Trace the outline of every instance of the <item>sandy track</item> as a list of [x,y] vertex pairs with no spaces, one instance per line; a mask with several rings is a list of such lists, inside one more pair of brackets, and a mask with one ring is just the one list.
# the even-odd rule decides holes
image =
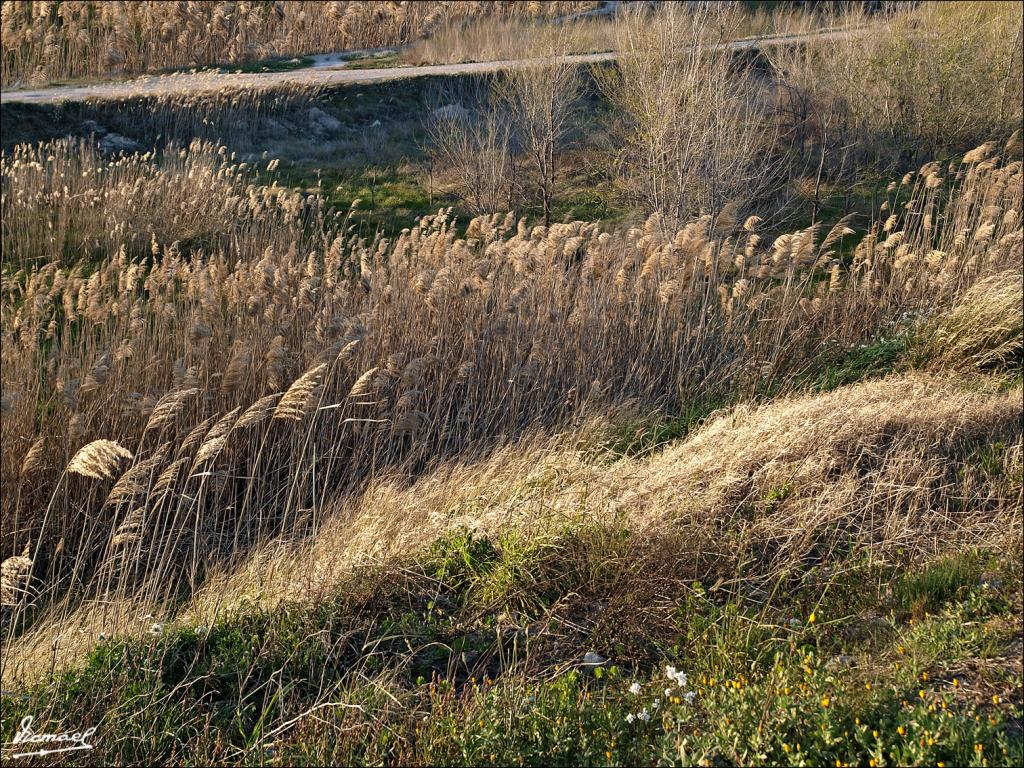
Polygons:
[[[486,73],[536,64],[540,59],[502,60],[457,64],[397,67],[375,69],[348,69],[337,53],[313,57],[314,65],[308,68],[286,72],[252,73],[185,72],[170,75],[146,76],[127,81],[100,83],[84,86],[60,86],[31,90],[13,90],[0,92],[0,103],[12,102],[46,104],[69,101],[104,100],[120,100],[152,96],[197,95],[231,89],[260,89],[291,86],[328,86],[396,80],[418,77]],[[854,30],[838,29],[799,34],[749,38],[724,44],[715,48],[737,51],[832,39],[849,35]],[[614,60],[615,52],[602,53],[568,56],[565,60],[585,64]]]

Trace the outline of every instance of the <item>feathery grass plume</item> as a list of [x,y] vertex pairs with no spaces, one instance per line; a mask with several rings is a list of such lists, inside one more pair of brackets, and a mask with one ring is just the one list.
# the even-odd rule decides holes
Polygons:
[[26,477],[39,469],[42,464],[44,456],[45,437],[39,437],[33,443],[26,454],[23,460],[20,473],[22,477]]
[[111,549],[123,548],[137,541],[140,535],[143,523],[144,515],[144,507],[139,506],[134,508],[126,515],[124,519],[115,529],[110,544]]
[[8,619],[11,612],[27,597],[29,580],[33,562],[29,555],[31,545],[27,544],[20,555],[8,557],[0,565],[0,607],[2,607],[4,620]]
[[279,392],[268,395],[261,398],[248,407],[235,424],[235,429],[242,429],[262,423],[267,417],[271,415],[278,400],[283,394]]
[[270,387],[276,390],[283,386],[285,369],[290,358],[285,338],[278,333],[271,341],[269,349],[265,356],[267,379]]
[[825,252],[833,245],[843,237],[856,233],[848,224],[856,217],[856,214],[848,214],[840,219],[830,230],[822,242],[819,248],[819,252]]
[[150,457],[138,463],[124,472],[112,488],[104,503],[105,506],[113,506],[146,492],[151,477],[166,458],[169,447],[167,443],[159,447]]
[[416,407],[420,394],[419,390],[415,389],[409,389],[404,392],[399,397],[395,404],[395,410],[400,412],[403,411],[410,411]]
[[372,382],[374,381],[379,370],[379,366],[374,366],[358,377],[351,388],[348,394],[348,398],[356,398],[364,395],[369,392]]
[[344,363],[351,359],[354,354],[361,343],[361,339],[357,338],[347,342],[339,351],[336,358],[339,363]]
[[1017,128],[1007,141],[1004,150],[1009,158],[1019,158],[1022,154],[1022,150],[1024,150],[1024,141],[1022,141],[1022,132],[1020,128]]
[[420,411],[410,411],[401,415],[392,422],[392,432],[397,435],[414,434],[420,430],[426,422],[427,419],[426,414]]
[[964,154],[962,161],[965,164],[973,164],[978,163],[986,159],[996,149],[997,143],[991,142],[986,142],[972,150]]
[[193,427],[188,434],[179,447],[176,453],[176,458],[178,458],[189,455],[201,445],[216,416],[210,416],[202,422]]
[[321,386],[321,377],[327,369],[327,363],[321,363],[305,373],[292,384],[282,397],[274,411],[273,418],[282,419],[301,420],[316,404],[316,398]]
[[251,347],[247,342],[236,341],[233,351],[221,383],[222,389],[225,393],[231,393],[238,389],[241,384],[251,358]]
[[205,437],[204,441],[197,452],[193,467],[205,461],[216,457],[224,447],[231,432],[241,408],[237,407],[221,417]]
[[190,461],[188,456],[177,459],[170,463],[161,473],[153,485],[151,492],[152,497],[159,498],[171,490],[177,485]]
[[188,399],[199,393],[199,388],[189,388],[166,393],[155,405],[143,430],[143,434],[152,429],[158,429],[170,425],[181,410]]
[[67,466],[66,471],[95,479],[109,479],[113,474],[121,459],[133,459],[133,454],[115,441],[103,439],[98,439],[82,447],[74,456]]

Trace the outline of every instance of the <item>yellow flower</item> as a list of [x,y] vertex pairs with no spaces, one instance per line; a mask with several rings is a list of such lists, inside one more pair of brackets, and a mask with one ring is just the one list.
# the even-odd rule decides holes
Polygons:
[[815,623],[816,620],[816,616],[814,612],[812,612],[809,617],[808,619],[808,623],[811,624]]
[[957,678],[953,678],[952,683],[952,684],[954,688],[958,688],[959,686],[959,682]]
[[875,739],[877,739],[879,735],[879,732],[876,730],[872,730],[872,734]]
[[823,708],[827,708],[829,707],[831,702],[829,697],[827,695],[822,697],[821,702]]
[[788,744],[783,742],[782,747],[784,752],[788,753],[790,752],[790,748]]
[[979,753],[983,752],[984,746],[980,743],[976,743],[974,747],[975,751]]
[[610,751],[606,751],[606,758],[609,760],[611,760],[612,754]]
[[902,726],[898,726],[897,731],[900,736],[904,736],[906,732],[904,727],[901,725]]
[[877,766],[877,761],[873,758],[869,759],[869,764],[870,768],[875,768],[876,764]]
[[919,698],[923,700],[925,697],[925,692],[922,688],[922,690],[919,690]]
[[865,685],[865,689],[870,691],[872,689],[872,685],[870,682],[866,682]]
[[921,675],[921,679],[922,681],[926,681],[928,680],[928,676],[927,672],[922,672]]
[[998,705],[1000,702],[1000,698],[998,695],[994,694],[992,697],[992,701],[994,705]]

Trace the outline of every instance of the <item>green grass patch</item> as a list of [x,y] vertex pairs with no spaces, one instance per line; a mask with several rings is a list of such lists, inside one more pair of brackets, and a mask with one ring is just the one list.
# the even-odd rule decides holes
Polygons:
[[907,355],[910,348],[910,342],[906,334],[899,334],[868,343],[859,345],[836,356],[832,361],[825,364],[821,371],[802,375],[800,387],[820,392],[827,392],[852,384],[876,378],[880,378],[907,367]]
[[[0,736],[7,744],[27,714],[41,733],[97,726],[90,763],[293,764],[827,764],[1015,764],[1021,760],[1019,672],[999,666],[1020,614],[1020,567],[994,553],[973,552],[913,567],[850,559],[808,570],[794,588],[788,581],[754,600],[742,581],[729,587],[651,569],[665,554],[643,561],[643,540],[623,530],[589,530],[534,540],[510,535],[490,539],[467,531],[445,535],[403,568],[367,569],[315,604],[294,603],[267,610],[243,604],[209,627],[169,627],[146,638],[102,640],[84,663],[1,703]],[[635,616],[674,602],[673,620],[648,625],[646,647],[633,643],[628,619],[607,619],[602,602],[617,602]],[[595,649],[610,659],[600,667],[580,667],[584,651]],[[863,618],[866,607],[885,618],[878,623]],[[653,593],[643,590],[656,577],[660,583]]]
[[418,217],[436,213],[441,208],[456,204],[456,200],[449,194],[437,191],[432,194],[428,186],[417,171],[408,168],[384,167],[360,167],[348,169],[330,169],[322,171],[303,166],[295,166],[279,170],[280,184],[309,191],[320,191],[330,209],[352,213],[352,222],[369,236],[378,231],[387,237],[395,237],[405,228],[414,227]]
[[314,62],[310,57],[304,56],[297,57],[277,57],[231,65],[222,65],[215,70],[223,74],[240,73],[255,73],[288,72],[311,67]]
[[680,414],[672,415],[655,414],[639,418],[628,418],[613,426],[599,444],[595,453],[615,459],[640,457],[653,453],[673,442],[683,439],[700,426],[712,413],[727,406],[730,401],[725,398],[691,401]]
[[973,552],[949,556],[933,562],[917,573],[906,574],[897,581],[894,587],[893,601],[898,608],[909,613],[920,615],[928,611],[933,611],[955,597],[963,589],[968,589],[976,585],[982,572],[982,564],[980,558]]
[[404,65],[398,53],[389,53],[380,55],[355,58],[346,61],[345,65],[345,69],[352,69],[359,70],[392,68]]

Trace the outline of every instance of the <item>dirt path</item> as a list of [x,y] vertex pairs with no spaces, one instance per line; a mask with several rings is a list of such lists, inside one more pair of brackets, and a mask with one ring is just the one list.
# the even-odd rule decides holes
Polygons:
[[[313,57],[313,67],[285,72],[255,73],[184,72],[169,75],[147,76],[127,81],[101,83],[84,86],[60,86],[31,90],[15,90],[0,92],[0,103],[14,102],[46,104],[65,101],[118,100],[151,96],[193,95],[232,89],[267,88],[289,86],[327,86],[395,80],[417,77],[485,73],[535,64],[538,60],[503,60],[458,64],[394,67],[378,69],[348,69],[340,54],[324,54]],[[854,30],[838,29],[799,34],[758,37],[729,42],[715,48],[737,51],[832,39],[852,34]],[[566,60],[585,64],[614,60],[616,53],[603,53],[568,56]]]

